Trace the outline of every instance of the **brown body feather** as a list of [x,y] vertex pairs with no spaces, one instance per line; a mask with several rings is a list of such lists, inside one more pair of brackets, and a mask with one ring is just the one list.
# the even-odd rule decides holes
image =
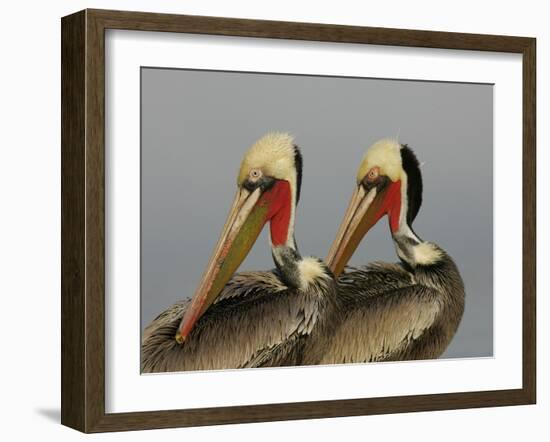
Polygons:
[[438,262],[428,266],[417,266],[413,269],[403,264],[374,263],[364,267],[350,269],[339,278],[338,286],[342,312],[342,318],[322,360],[322,364],[413,360],[438,358],[445,350],[455,334],[463,314],[465,297],[463,282],[454,261],[440,248],[441,258]]
[[182,345],[176,343],[174,335],[190,301],[183,301],[175,304],[160,315],[145,329],[142,341],[141,366],[143,373],[197,370],[232,369],[236,368],[313,364],[320,361],[334,327],[336,310],[334,303],[336,298],[336,289],[334,281],[327,269],[326,277],[318,278],[304,290],[293,289],[286,286],[277,271],[261,272],[245,272],[234,275],[214,304],[206,311]]

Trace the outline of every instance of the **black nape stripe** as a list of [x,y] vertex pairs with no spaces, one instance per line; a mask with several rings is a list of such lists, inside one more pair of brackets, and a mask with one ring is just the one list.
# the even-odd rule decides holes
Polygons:
[[302,180],[303,160],[302,155],[298,146],[294,144],[295,157],[294,155],[296,173],[297,177],[296,187],[297,185],[296,194],[296,204],[298,204],[300,197],[301,188]]
[[419,162],[413,151],[405,143],[401,149],[402,164],[403,168],[407,175],[407,196],[408,202],[407,223],[411,226],[418,213],[419,210],[422,203],[422,195],[423,185]]

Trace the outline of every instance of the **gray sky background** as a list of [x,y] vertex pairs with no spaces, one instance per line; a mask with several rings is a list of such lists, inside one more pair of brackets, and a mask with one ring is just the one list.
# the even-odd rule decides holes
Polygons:
[[[413,227],[421,238],[438,243],[455,259],[466,285],[466,308],[460,327],[444,357],[492,356],[493,348],[493,91],[492,85],[222,72],[142,68],[142,96],[141,303],[142,329],[158,314],[178,300],[192,296],[220,232],[236,189],[236,177],[243,154],[254,141],[269,131],[285,131],[293,134],[304,156],[302,194],[296,217],[296,239],[302,254],[325,257],[342,218],[353,189],[356,172],[365,150],[380,138],[398,135],[400,142],[409,144],[423,164],[424,201]],[[376,260],[397,261],[387,222],[385,218],[371,230],[353,257],[350,264],[363,264]],[[273,266],[266,228],[240,269],[268,270]]]

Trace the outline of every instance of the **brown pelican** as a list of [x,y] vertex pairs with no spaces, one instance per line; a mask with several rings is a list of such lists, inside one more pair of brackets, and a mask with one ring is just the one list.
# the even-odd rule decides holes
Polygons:
[[454,336],[463,314],[465,293],[461,276],[451,257],[438,245],[420,239],[412,229],[412,223],[420,208],[422,197],[422,179],[418,161],[412,149],[387,138],[376,143],[366,152],[359,169],[355,189],[341,226],[326,261],[337,278],[368,231],[382,216],[387,215],[393,240],[400,263],[375,263],[362,267],[349,269],[339,277],[338,288],[342,303],[343,317],[321,362],[325,364],[437,358],[442,354]]
[[[289,365],[316,364],[322,356],[324,339],[330,334],[333,322],[331,312],[335,311],[336,285],[331,273],[321,260],[311,257],[301,258],[294,239],[295,208],[300,196],[302,164],[302,155],[289,134],[271,133],[258,140],[247,152],[241,164],[237,182],[238,186],[237,194],[220,238],[193,299],[179,302],[161,314],[145,329],[142,341],[141,365],[143,372],[156,372]],[[267,221],[269,221],[272,253],[276,269],[272,271],[234,273],[247,255]]]

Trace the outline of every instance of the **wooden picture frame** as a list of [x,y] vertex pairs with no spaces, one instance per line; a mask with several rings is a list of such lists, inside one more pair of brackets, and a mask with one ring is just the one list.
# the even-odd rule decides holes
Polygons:
[[[86,10],[62,18],[62,321],[62,424],[86,432],[98,432],[316,418],[528,404],[535,403],[536,395],[536,148],[536,40],[532,38],[302,23],[98,10]],[[523,77],[523,376],[522,387],[518,389],[324,401],[124,413],[105,413],[105,406],[105,85],[105,29],[152,31],[297,40],[516,53],[522,55]]]

